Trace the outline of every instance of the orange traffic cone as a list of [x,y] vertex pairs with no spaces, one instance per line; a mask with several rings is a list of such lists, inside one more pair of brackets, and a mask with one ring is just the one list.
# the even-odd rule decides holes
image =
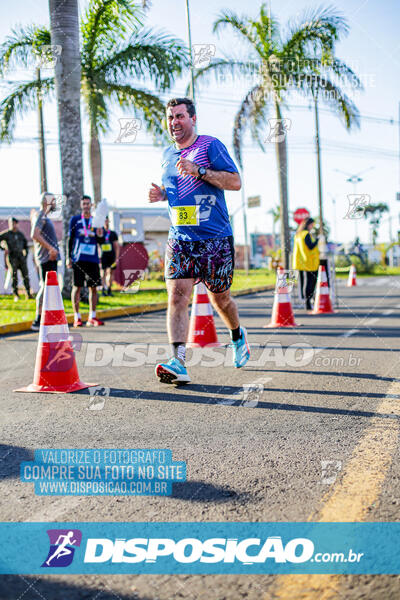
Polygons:
[[69,336],[69,331],[57,278],[56,271],[49,271],[46,275],[42,314],[40,328],[35,370],[33,383],[26,387],[15,390],[17,392],[36,392],[59,393],[73,392],[96,385],[95,383],[84,383],[80,381],[73,350]]
[[312,314],[327,314],[334,313],[331,302],[325,266],[319,266],[317,285],[317,290],[316,297]]
[[282,267],[278,267],[277,276],[272,313],[271,322],[263,327],[266,328],[295,327],[299,326],[294,319],[289,290],[288,287],[287,278]]
[[204,284],[200,282],[196,285],[193,299],[187,347],[218,347],[222,345],[218,341],[214,320],[212,307],[210,303],[206,288]]
[[356,278],[356,268],[354,264],[351,264],[349,274],[347,285],[347,287],[352,287],[357,285]]

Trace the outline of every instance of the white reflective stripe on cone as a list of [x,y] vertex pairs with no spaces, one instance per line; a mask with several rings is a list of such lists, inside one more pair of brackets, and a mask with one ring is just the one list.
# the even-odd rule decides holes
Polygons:
[[323,295],[329,295],[329,288],[327,287],[321,287],[319,291],[320,294]]
[[195,287],[195,291],[198,295],[199,294],[207,295],[207,289],[204,283],[200,282]]
[[48,310],[61,310],[64,308],[63,305],[60,289],[58,286],[51,285],[45,287],[43,303],[43,311]]
[[279,293],[277,297],[279,303],[290,303],[289,295],[287,294],[285,294]]
[[50,342],[67,341],[69,338],[69,329],[67,324],[63,324],[59,325],[47,325],[49,326],[42,325],[40,329],[39,339],[39,343]]
[[213,314],[213,312],[210,304],[208,303],[204,303],[200,304],[194,304],[193,306],[193,310],[194,308],[193,314],[197,316],[208,316]]

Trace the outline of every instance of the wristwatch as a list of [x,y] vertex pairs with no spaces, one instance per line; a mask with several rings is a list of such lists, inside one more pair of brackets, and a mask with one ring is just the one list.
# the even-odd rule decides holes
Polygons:
[[206,174],[206,168],[202,166],[199,166],[198,169],[198,179],[202,179]]

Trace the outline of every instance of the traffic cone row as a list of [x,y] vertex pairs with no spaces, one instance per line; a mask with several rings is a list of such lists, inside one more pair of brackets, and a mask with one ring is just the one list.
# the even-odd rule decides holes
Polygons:
[[27,386],[13,391],[20,392],[33,392],[64,393],[73,392],[97,385],[93,383],[84,383],[80,381],[74,353],[69,334],[68,324],[66,318],[56,272],[51,270],[46,275],[42,314],[40,327],[35,369],[33,383]]
[[191,312],[191,316],[188,337],[187,347],[220,347],[221,345],[218,341],[214,320],[212,307],[210,303],[206,287],[201,281],[194,287],[194,295]]
[[354,264],[351,264],[349,274],[347,285],[347,287],[352,287],[357,285],[356,278],[356,268]]

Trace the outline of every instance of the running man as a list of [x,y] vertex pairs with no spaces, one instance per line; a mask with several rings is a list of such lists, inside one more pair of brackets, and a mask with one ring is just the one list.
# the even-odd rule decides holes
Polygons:
[[102,256],[101,254],[102,277],[103,291],[103,295],[113,296],[111,288],[113,279],[113,272],[116,268],[119,257],[119,250],[118,237],[117,233],[109,228],[109,217],[107,216],[105,220],[105,224],[104,241],[101,246]]
[[84,195],[81,201],[81,206],[82,214],[71,218],[69,226],[68,254],[67,267],[73,269],[73,285],[71,299],[74,309],[74,328],[79,327],[83,325],[79,309],[81,287],[83,287],[86,280],[89,291],[89,318],[85,325],[89,327],[95,327],[104,325],[104,322],[96,318],[97,292],[97,288],[101,283],[99,264],[98,245],[104,242],[103,231],[102,227],[94,231],[92,224],[91,210],[92,204],[90,196]]
[[40,274],[40,287],[36,297],[36,315],[31,327],[32,331],[38,331],[40,327],[44,290],[46,277],[46,273],[50,271],[57,271],[57,262],[60,258],[58,243],[53,222],[48,218],[48,214],[56,210],[56,200],[54,195],[45,191],[41,198],[41,203],[40,210],[33,224],[32,229],[31,236],[34,242],[36,262],[40,267],[39,276]]
[[66,546],[70,545],[74,545],[77,541],[73,539],[73,531],[69,531],[67,535],[60,535],[56,542],[57,548],[53,554],[46,562],[47,565],[50,566],[50,562],[55,558],[60,558],[67,555],[71,554],[72,550]]
[[185,354],[189,323],[188,307],[193,286],[202,280],[208,289],[211,303],[230,331],[233,349],[233,363],[236,368],[243,367],[248,361],[250,353],[246,330],[240,326],[237,306],[230,294],[234,265],[234,248],[232,232],[223,190],[241,190],[241,181],[238,171],[225,146],[217,138],[196,134],[196,114],[193,100],[186,98],[174,98],[167,103],[167,121],[168,131],[175,144],[166,149],[163,156],[163,166],[162,187],[153,183],[149,193],[149,203],[167,200],[171,224],[166,252],[165,274],[168,297],[167,326],[169,339],[174,355],[166,364],[157,364],[155,371],[162,383],[186,383],[191,381],[185,366]]

